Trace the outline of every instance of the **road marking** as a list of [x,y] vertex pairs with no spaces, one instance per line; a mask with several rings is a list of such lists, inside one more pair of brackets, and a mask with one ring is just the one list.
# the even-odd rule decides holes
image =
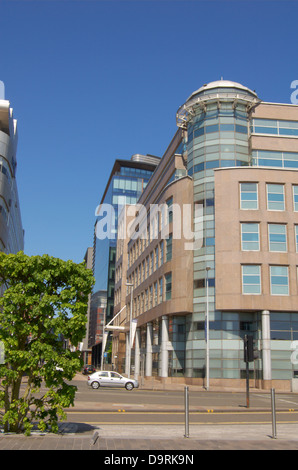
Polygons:
[[[239,411],[234,412],[224,411],[212,412],[212,415],[222,415],[226,414],[231,415],[246,415],[248,416],[254,414],[271,414],[271,411]],[[96,411],[75,410],[71,411],[66,411],[67,414],[91,414],[96,415],[101,414],[105,415],[106,414],[118,414],[119,410],[111,411]],[[148,415],[152,414],[161,415],[175,414],[176,415],[184,415],[186,412],[174,411],[171,410],[167,412],[163,411],[146,411],[145,413]],[[206,414],[210,415],[210,411],[196,411],[194,412],[190,412],[189,415],[198,415],[198,414],[202,415]],[[298,411],[286,410],[277,411],[278,414],[287,414],[292,413],[297,415]],[[139,414],[137,415],[143,414],[138,411],[130,410],[125,410],[127,414]]]
[[[128,422],[130,421],[124,422],[123,421],[117,422],[89,422],[85,421],[84,424],[93,425],[101,425],[99,426],[106,425],[112,426],[123,425],[136,425],[134,426],[143,425],[156,425],[160,426],[171,425],[184,426],[184,423],[178,422],[165,422],[161,423],[157,422]],[[222,422],[218,423],[213,422],[191,423],[189,424],[192,426],[215,425],[213,426],[234,425],[241,425],[245,426],[252,425],[257,425],[272,424],[272,421],[254,421],[250,422]],[[277,421],[277,424],[281,425],[286,424],[298,424],[298,422],[288,421]]]

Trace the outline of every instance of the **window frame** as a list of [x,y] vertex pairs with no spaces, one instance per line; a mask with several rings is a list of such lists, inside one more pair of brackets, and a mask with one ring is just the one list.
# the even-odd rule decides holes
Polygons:
[[[241,274],[242,290],[242,294],[245,295],[261,295],[262,293],[262,278],[261,280],[262,274],[261,265],[259,264],[244,264],[242,265],[241,266]],[[247,277],[259,276],[259,283],[252,283],[244,282],[245,275]],[[245,287],[249,287],[247,286],[259,286],[258,292],[246,291]],[[245,268],[250,268],[248,267],[254,268],[258,268],[258,273],[254,273],[244,272]]]
[[[270,294],[276,296],[289,296],[289,266],[281,265],[270,265],[269,269],[270,279]],[[287,279],[287,284],[276,284],[275,282],[275,285],[280,287],[284,285],[288,286],[287,287],[287,293],[283,293],[279,292],[275,293],[273,289],[273,286],[272,281],[273,277],[286,277]],[[287,276],[279,275],[277,275],[277,274],[273,276],[272,270],[274,269],[272,268],[285,268],[287,271]]]
[[[259,197],[258,192],[259,194],[258,182],[249,181],[247,182],[240,182],[240,209],[243,210],[258,210],[259,206]],[[254,191],[245,191],[242,189],[242,185],[255,185],[256,187],[255,193],[256,195],[256,200],[252,199],[243,199],[242,196],[246,193],[254,193]],[[243,203],[255,202],[256,206],[257,207],[245,207],[244,208]]]

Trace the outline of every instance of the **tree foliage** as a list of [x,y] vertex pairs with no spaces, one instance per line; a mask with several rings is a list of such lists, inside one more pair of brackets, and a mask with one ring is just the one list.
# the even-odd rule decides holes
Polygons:
[[41,430],[49,429],[53,432],[58,432],[58,420],[66,417],[63,409],[73,405],[76,388],[67,382],[72,380],[75,374],[81,368],[80,351],[65,349],[62,339],[66,339],[75,347],[81,342],[85,335],[86,328],[88,296],[91,291],[94,280],[91,272],[84,263],[78,264],[45,255],[29,257],[22,252],[15,254],[0,253],[0,286],[5,291],[0,299],[0,341],[4,344],[5,356],[5,363],[0,365],[0,423],[6,431],[29,434],[34,424]]

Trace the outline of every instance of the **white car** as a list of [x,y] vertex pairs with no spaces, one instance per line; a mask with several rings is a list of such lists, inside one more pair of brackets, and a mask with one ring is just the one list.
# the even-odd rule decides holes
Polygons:
[[94,373],[88,377],[88,382],[87,380],[88,385],[97,390],[100,387],[124,387],[128,390],[132,390],[134,388],[138,388],[139,384],[137,380],[125,377],[116,372],[110,371],[100,371]]

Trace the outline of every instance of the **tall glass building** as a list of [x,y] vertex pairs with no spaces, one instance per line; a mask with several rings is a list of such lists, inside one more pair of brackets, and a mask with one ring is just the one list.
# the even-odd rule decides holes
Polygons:
[[[106,315],[105,322],[107,323],[113,318],[114,298],[115,268],[115,259],[117,239],[118,215],[122,207],[126,204],[135,204],[138,200],[161,158],[155,156],[135,154],[128,160],[124,160],[116,159],[100,203],[96,211],[97,219],[95,223],[93,253],[93,271],[96,281],[93,292],[102,291],[106,291]],[[99,365],[101,358],[101,339],[95,344],[91,345],[93,352],[93,358]]]

